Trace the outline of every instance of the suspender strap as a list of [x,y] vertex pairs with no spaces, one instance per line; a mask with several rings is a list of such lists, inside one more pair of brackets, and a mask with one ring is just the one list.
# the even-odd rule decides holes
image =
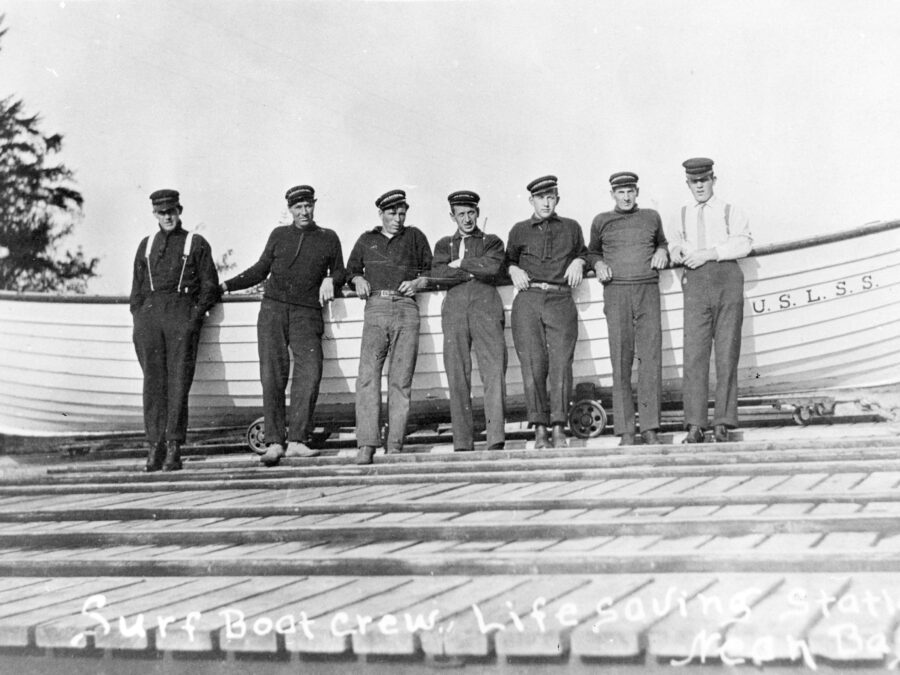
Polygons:
[[[194,232],[187,232],[184,245],[182,257],[182,266],[177,287],[177,292],[182,292],[181,286],[183,279],[187,260],[190,253]],[[149,235],[144,241],[144,255],[146,260],[148,279],[149,279],[151,292],[155,291],[155,287],[153,281],[150,260],[150,250],[152,246],[152,238],[156,235]]]
[[686,205],[683,205],[681,211],[681,217],[682,233],[683,241],[687,241],[686,232]]
[[725,208],[724,214],[726,229],[726,234],[730,237],[730,224],[729,220],[731,208],[731,204],[726,203]]
[[[730,237],[730,214],[732,205],[726,202],[724,211],[724,215],[726,230],[726,234]],[[686,205],[682,206],[681,213],[682,237],[686,242]]]

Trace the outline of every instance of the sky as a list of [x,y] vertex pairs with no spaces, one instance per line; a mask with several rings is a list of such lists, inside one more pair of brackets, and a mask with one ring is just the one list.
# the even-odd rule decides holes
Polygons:
[[515,222],[531,215],[525,185],[537,176],[556,174],[560,183],[559,214],[579,220],[587,236],[593,216],[612,207],[607,177],[625,169],[640,174],[639,206],[657,209],[668,226],[689,196],[680,162],[694,155],[716,160],[718,195],[748,211],[757,245],[900,218],[900,2],[827,0],[665,0],[372,2],[279,0],[200,0],[94,1],[6,0],[3,10],[8,31],[0,44],[0,95],[25,99],[27,112],[41,114],[44,132],[64,134],[63,162],[73,169],[85,200],[83,217],[69,243],[102,260],[90,293],[127,295],[136,244],[156,227],[147,196],[163,186],[181,191],[184,224],[207,237],[217,258],[229,248],[239,271],[257,261],[270,230],[286,218],[284,192],[302,182],[317,188],[316,222],[339,233],[346,258],[359,234],[379,223],[374,200],[387,189],[404,188],[411,206],[407,223],[420,228],[432,243],[453,231],[446,196],[465,188],[481,194],[481,223],[504,239]]

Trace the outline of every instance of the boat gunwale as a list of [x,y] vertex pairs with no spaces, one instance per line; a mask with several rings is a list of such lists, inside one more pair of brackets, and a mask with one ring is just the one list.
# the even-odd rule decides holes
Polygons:
[[[799,250],[858,238],[900,228],[900,220],[874,222],[860,227],[832,233],[827,233],[807,238],[763,245],[752,249],[747,257],[760,257]],[[0,290],[0,300],[31,302],[100,304],[125,304],[129,302],[129,297],[125,295],[66,295],[42,292],[23,292]],[[259,302],[262,297],[262,293],[248,293],[231,295],[221,298],[219,302]],[[354,291],[344,288],[343,298],[352,298],[357,297]],[[428,277],[438,284],[444,279]],[[591,278],[595,275],[590,270],[584,278]],[[668,269],[674,269],[682,266],[675,264]]]

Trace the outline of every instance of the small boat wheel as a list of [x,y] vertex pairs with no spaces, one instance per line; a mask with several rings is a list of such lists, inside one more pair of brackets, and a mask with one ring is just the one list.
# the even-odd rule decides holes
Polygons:
[[814,413],[809,406],[795,406],[792,416],[795,423],[801,426],[806,426],[810,424]]
[[260,417],[250,424],[247,430],[246,435],[247,443],[251,450],[260,455],[266,453],[265,436],[265,430],[264,417]]
[[568,415],[569,427],[575,436],[583,439],[599,437],[607,424],[607,414],[599,401],[591,399],[583,399],[575,402]]

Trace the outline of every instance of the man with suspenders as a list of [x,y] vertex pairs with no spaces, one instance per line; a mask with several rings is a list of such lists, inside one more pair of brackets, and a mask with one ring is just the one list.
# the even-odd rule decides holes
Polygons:
[[141,240],[134,261],[130,307],[134,320],[133,342],[144,375],[143,398],[145,429],[150,446],[145,471],[172,471],[181,469],[180,446],[185,441],[188,419],[188,396],[193,378],[200,332],[205,315],[218,299],[218,278],[210,247],[203,237],[183,230],[181,220],[182,207],[176,190],[163,189],[149,195],[160,231]]
[[675,230],[669,238],[672,260],[685,266],[682,280],[684,299],[684,365],[683,388],[685,424],[688,430],[684,443],[699,443],[704,441],[703,431],[708,425],[709,372],[711,351],[715,348],[716,369],[715,410],[713,421],[715,442],[728,442],[728,429],[737,427],[737,367],[740,354],[743,311],[743,274],[736,260],[749,254],[752,247],[749,220],[740,210],[714,197],[715,176],[713,170],[713,160],[706,158],[692,158],[683,163],[686,173],[686,182],[694,198],[693,202],[682,207]]

